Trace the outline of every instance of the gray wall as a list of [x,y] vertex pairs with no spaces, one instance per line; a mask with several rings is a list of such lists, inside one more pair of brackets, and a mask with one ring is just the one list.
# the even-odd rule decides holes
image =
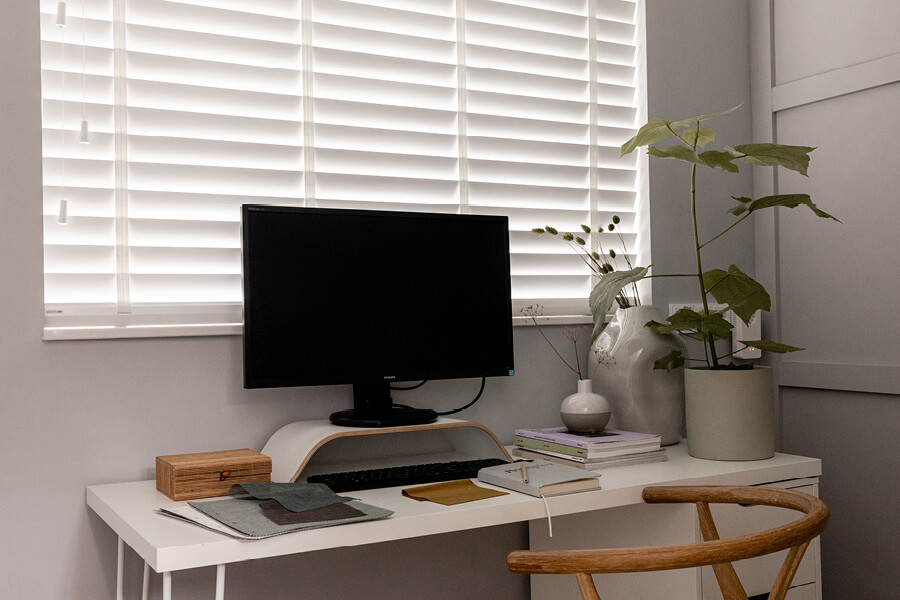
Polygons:
[[[84,504],[84,487],[90,484],[152,478],[155,455],[240,447],[261,448],[268,436],[285,422],[321,417],[349,403],[349,389],[339,387],[245,392],[241,387],[238,337],[62,342],[42,342],[41,160],[38,3],[33,0],[7,0],[0,23],[0,229],[0,386],[0,477],[5,489],[0,525],[5,543],[0,546],[0,576],[6,598],[114,598],[115,536]],[[507,574],[503,566],[506,551],[526,544],[525,526],[510,526],[484,532],[455,534],[431,541],[416,540],[360,550],[348,549],[302,558],[284,558],[228,567],[228,598],[256,598],[261,591],[280,598],[296,597],[299,588],[316,598],[413,596],[428,588],[430,597],[525,598],[526,578]],[[747,3],[710,0],[651,0],[648,9],[650,115],[675,119],[735,105],[749,98]],[[516,330],[517,376],[489,382],[482,402],[464,416],[488,425],[508,442],[515,427],[556,424],[559,401],[575,386],[572,376],[556,361],[532,328]],[[651,170],[653,248],[657,266],[668,271],[683,268],[688,252],[680,249],[690,232],[684,204],[685,174],[674,166],[656,161]],[[477,389],[476,381],[432,384],[399,400],[443,409],[463,404]],[[175,575],[175,593],[178,598],[209,597],[213,570]],[[719,248],[723,262],[744,261],[753,235],[744,229]],[[746,175],[702,184],[718,197],[750,193]],[[693,289],[662,281],[653,294],[658,306],[694,297]],[[722,121],[721,134],[746,141],[751,127],[748,110]],[[126,566],[133,595],[140,580],[139,562],[130,554]],[[367,339],[347,340],[349,352],[365,352]],[[330,565],[352,563],[359,569],[355,578]],[[392,573],[401,563],[410,570],[406,582]],[[701,223],[707,232],[716,230],[717,217]],[[440,340],[440,318],[435,318],[435,339]],[[153,595],[159,595],[160,581],[155,578]]]
[[849,3],[832,0],[754,0],[751,4],[754,107],[754,129],[782,143],[816,146],[807,181],[789,172],[754,182],[756,196],[804,188],[821,208],[837,216],[844,224],[821,221],[805,211],[786,211],[768,219],[757,230],[756,246],[761,276],[777,288],[778,315],[768,326],[785,342],[805,347],[805,351],[784,357],[777,365],[783,421],[783,448],[790,452],[823,458],[820,494],[832,510],[832,521],[822,537],[823,595],[825,600],[893,598],[900,583],[900,508],[891,500],[899,494],[900,351],[895,341],[900,319],[893,303],[900,290],[896,259],[900,253],[896,230],[900,217],[897,195],[900,179],[897,162],[900,127],[900,6],[894,0],[865,0]]

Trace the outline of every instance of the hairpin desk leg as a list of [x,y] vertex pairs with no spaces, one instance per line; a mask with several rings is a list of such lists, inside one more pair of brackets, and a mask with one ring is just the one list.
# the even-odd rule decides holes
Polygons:
[[[118,536],[117,551],[116,596],[116,600],[124,600],[124,561],[125,547],[124,540]],[[219,564],[216,568],[216,585],[215,600],[224,600],[225,576],[225,564]],[[144,564],[142,588],[142,600],[148,600],[149,590],[150,569],[149,565],[145,560]],[[171,600],[171,572],[163,572],[163,585],[162,594],[163,600]]]
[[216,579],[216,589],[215,600],[224,600],[225,576],[225,564],[217,564]]
[[150,569],[149,565],[145,560],[144,565],[143,575],[142,590],[142,600],[148,600],[149,594],[149,587]]
[[123,582],[124,568],[124,540],[120,537],[118,537],[117,550],[117,560],[116,583],[116,600],[124,600]]

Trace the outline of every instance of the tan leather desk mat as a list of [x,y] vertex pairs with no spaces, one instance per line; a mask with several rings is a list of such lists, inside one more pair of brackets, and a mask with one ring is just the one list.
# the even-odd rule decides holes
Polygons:
[[444,505],[452,505],[504,495],[509,493],[484,488],[477,486],[469,479],[458,480],[403,489],[401,494],[417,501],[429,501]]

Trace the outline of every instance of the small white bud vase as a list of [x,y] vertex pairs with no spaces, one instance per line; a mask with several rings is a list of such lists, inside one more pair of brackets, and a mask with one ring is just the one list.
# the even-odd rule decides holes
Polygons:
[[609,402],[602,396],[592,391],[592,380],[588,379],[578,381],[577,393],[571,395],[563,400],[560,410],[561,419],[566,427],[571,431],[581,433],[595,433],[603,430],[609,421],[611,413]]
[[644,325],[651,320],[663,321],[659,313],[652,305],[617,309],[612,319],[601,332],[591,346],[589,370],[591,369],[594,388],[608,399],[612,410],[611,428],[661,435],[661,445],[671,445],[680,441],[684,423],[684,368],[669,370],[654,369],[654,362],[675,350],[684,351],[684,343],[677,334],[660,335]]

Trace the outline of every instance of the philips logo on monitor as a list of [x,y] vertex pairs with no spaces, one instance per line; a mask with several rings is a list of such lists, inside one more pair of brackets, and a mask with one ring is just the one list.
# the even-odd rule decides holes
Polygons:
[[384,381],[385,380],[396,380],[397,377],[394,375],[383,376]]

